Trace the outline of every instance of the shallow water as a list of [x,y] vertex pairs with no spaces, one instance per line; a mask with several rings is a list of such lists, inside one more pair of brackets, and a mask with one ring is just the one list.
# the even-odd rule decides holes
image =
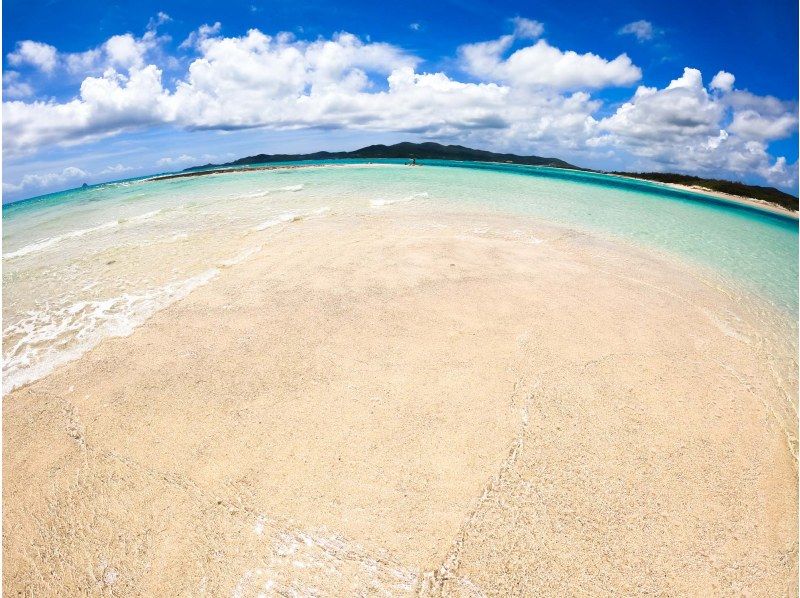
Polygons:
[[3,358],[4,392],[49,373],[56,366],[80,355],[109,335],[126,335],[153,313],[214,279],[221,269],[241,263],[259,252],[283,227],[298,219],[408,210],[421,213],[454,212],[519,214],[660,250],[693,264],[714,270],[734,288],[755,292],[790,320],[795,320],[798,306],[798,225],[795,219],[649,183],[587,173],[517,165],[438,162],[414,169],[388,160],[375,165],[352,163],[339,167],[317,167],[240,172],[157,181],[133,180],[60,193],[3,206]]

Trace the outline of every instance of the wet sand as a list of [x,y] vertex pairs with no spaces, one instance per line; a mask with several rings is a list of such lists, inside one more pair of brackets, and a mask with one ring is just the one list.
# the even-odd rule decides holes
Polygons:
[[215,280],[150,319],[127,338],[109,339],[77,361],[3,398],[4,595],[222,596],[293,595],[687,595],[797,595],[796,353],[780,323],[698,272],[652,253],[520,219],[445,214],[435,220],[395,212],[357,217],[332,216],[287,223],[253,259],[224,269]]

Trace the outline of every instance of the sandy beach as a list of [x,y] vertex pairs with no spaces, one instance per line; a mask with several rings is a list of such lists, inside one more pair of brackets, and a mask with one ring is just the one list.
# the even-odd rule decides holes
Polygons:
[[666,183],[633,177],[628,177],[621,175],[613,175],[622,178],[626,178],[637,181],[647,180],[650,183],[706,195],[731,202],[756,207],[763,210],[783,215],[790,216],[796,219],[798,218],[798,212],[784,207],[771,202],[750,197],[745,197],[717,191],[696,185],[686,185],[675,183]]
[[791,210],[770,202],[754,198],[744,197],[716,191],[700,186],[683,185],[671,183],[662,183],[668,186],[700,193],[732,202],[753,206],[768,211],[784,215],[788,215],[794,218],[798,218],[798,212]]
[[275,239],[248,260],[222,268],[214,280],[154,316],[127,337],[108,339],[80,359],[6,396],[3,402],[3,594],[35,596],[481,595],[797,595],[797,352],[780,320],[696,270],[658,254],[518,217],[380,213],[343,217],[334,214],[282,224]]

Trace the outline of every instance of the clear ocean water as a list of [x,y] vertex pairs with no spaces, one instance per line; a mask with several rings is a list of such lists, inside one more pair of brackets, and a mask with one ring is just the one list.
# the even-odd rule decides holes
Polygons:
[[334,169],[319,163],[299,163],[311,167],[230,173],[156,181],[143,179],[115,182],[35,198],[3,206],[3,366],[4,392],[49,373],[53,368],[82,354],[107,336],[128,334],[151,314],[212,280],[220,271],[260,251],[264,243],[279,234],[282,225],[298,217],[314,218],[395,210],[407,210],[434,215],[440,211],[454,212],[519,214],[664,252],[691,264],[713,270],[735,287],[757,294],[792,321],[798,317],[798,219],[652,183],[574,171],[512,165],[432,161],[419,168],[404,166],[401,161],[375,161],[371,164],[337,161]]

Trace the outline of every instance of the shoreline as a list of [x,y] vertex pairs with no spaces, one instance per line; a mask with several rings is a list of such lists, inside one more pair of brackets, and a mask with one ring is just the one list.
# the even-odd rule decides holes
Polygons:
[[[528,166],[532,168],[556,168],[560,170],[576,172],[586,172],[641,182],[668,187],[724,200],[732,203],[760,209],[773,213],[790,217],[796,220],[800,217],[800,212],[791,210],[782,206],[763,200],[716,191],[697,185],[687,185],[676,183],[667,183],[623,175],[587,170],[547,166],[536,166],[517,164],[521,166]],[[389,165],[408,166],[406,164],[377,162],[366,161],[362,163],[344,164],[329,163],[321,164],[286,164],[254,166],[237,166],[200,171],[183,172],[160,175],[156,175],[142,179],[144,181],[157,181],[222,174],[269,170],[356,166],[385,166]],[[476,163],[506,165],[506,162],[485,161]],[[416,166],[425,166],[423,162]]]
[[346,167],[379,166],[393,165],[400,166],[406,166],[405,164],[385,163],[364,162],[365,163],[339,164],[334,163],[318,164],[285,164],[254,166],[247,166],[223,168],[219,168],[201,171],[183,172],[147,177],[141,180],[148,182],[155,181],[168,180],[181,178],[207,176],[220,174],[250,172],[260,171],[301,169],[335,167],[339,168]]
[[767,211],[789,216],[795,219],[800,218],[800,213],[764,200],[729,194],[708,189],[701,186],[694,186],[682,185],[674,183],[663,183],[663,184],[674,187],[701,193],[736,203],[741,203],[745,205],[757,207]]
[[698,185],[685,185],[677,183],[668,183],[641,178],[626,176],[624,175],[614,174],[608,176],[613,176],[634,181],[645,182],[655,185],[659,185],[712,197],[728,201],[735,204],[739,204],[757,208],[777,214],[791,217],[796,220],[800,218],[800,212],[791,210],[782,206],[763,200],[730,194],[712,190]]
[[3,398],[5,591],[49,595],[77,593],[79,588],[154,595],[256,593],[266,588],[348,594],[371,588],[399,595],[470,592],[568,593],[570,588],[627,593],[643,588],[680,593],[699,588],[716,593],[743,586],[758,594],[791,593],[796,567],[796,448],[792,377],[783,389],[772,372],[792,369],[791,356],[764,345],[765,323],[744,312],[736,298],[647,251],[526,218],[471,214],[423,215],[395,212],[291,221],[263,240],[267,249],[223,270],[216,279],[154,315],[128,337],[107,339],[79,359]]

